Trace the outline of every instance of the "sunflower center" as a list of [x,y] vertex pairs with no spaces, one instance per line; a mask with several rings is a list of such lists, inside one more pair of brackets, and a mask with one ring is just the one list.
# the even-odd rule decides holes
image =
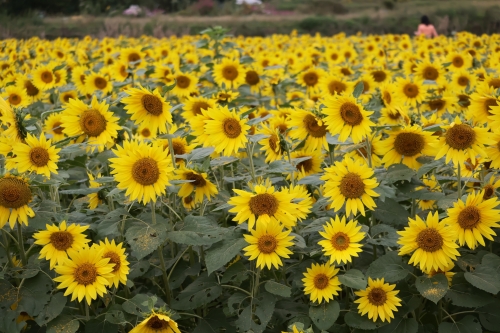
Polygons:
[[151,135],[151,131],[147,128],[145,128],[141,130],[141,135],[146,138],[150,137]]
[[97,277],[98,273],[96,268],[93,264],[89,263],[83,263],[76,268],[74,272],[74,278],[79,285],[84,285],[86,286],[94,283],[97,279]]
[[348,235],[342,232],[338,232],[332,236],[331,240],[330,240],[333,247],[337,250],[341,251],[345,250],[349,247],[350,243],[350,239]]
[[321,290],[326,288],[329,284],[329,280],[328,276],[322,273],[319,274],[318,274],[314,277],[313,281],[315,288],[319,289]]
[[185,174],[186,180],[190,180],[194,181],[189,184],[193,184],[191,185],[198,187],[202,187],[206,185],[206,181],[203,177],[202,175],[196,174],[192,172],[189,172]]
[[238,71],[236,67],[232,65],[228,65],[223,68],[222,73],[223,77],[227,80],[231,81],[235,80],[238,76]]
[[372,76],[376,82],[382,82],[386,80],[387,76],[387,74],[383,71],[375,71],[371,73],[372,75]]
[[80,119],[80,125],[84,133],[91,137],[96,137],[106,130],[106,125],[107,123],[105,118],[98,110],[90,109],[83,112]]
[[439,77],[439,73],[437,69],[429,66],[430,67],[426,67],[423,72],[423,75],[426,80],[435,80]]
[[[313,168],[313,162],[312,158],[299,162],[296,166],[296,169],[300,171],[302,171],[306,173],[310,172]],[[306,156],[301,156],[304,157]]]
[[147,112],[155,116],[158,116],[162,114],[163,110],[163,106],[162,102],[157,96],[151,95],[146,95],[142,96],[141,101],[143,105]]
[[183,198],[184,203],[187,205],[189,205],[193,200],[194,199],[190,196]]
[[360,124],[363,120],[363,116],[359,108],[356,104],[350,102],[346,102],[341,105],[340,110],[340,114],[345,123],[351,126],[355,126]]
[[407,98],[415,98],[419,93],[419,89],[417,85],[412,83],[408,83],[404,86],[403,91]]
[[439,111],[443,109],[446,104],[445,100],[437,99],[436,100],[432,100],[428,102],[429,107],[431,110],[435,110]]
[[460,76],[457,81],[459,85],[464,87],[468,85],[469,83],[469,78],[465,76]]
[[485,111],[491,114],[491,107],[494,106],[498,106],[497,101],[495,98],[489,98],[484,101],[484,107]]
[[147,323],[146,325],[150,328],[156,331],[161,331],[164,329],[170,328],[169,327],[169,325],[167,321],[161,319],[156,316],[150,318]]
[[182,155],[186,153],[185,147],[183,143],[175,141],[172,143],[174,154],[175,155]]
[[100,90],[105,89],[107,85],[107,81],[104,78],[100,77],[96,77],[94,80],[95,87]]
[[[285,134],[286,130],[287,132],[288,126],[285,124],[282,123],[277,126],[277,127],[281,134]],[[500,148],[499,149],[500,151]]]
[[317,138],[322,137],[326,135],[326,126],[324,125],[319,125],[318,122],[314,116],[310,114],[309,114],[304,117],[304,118],[303,122],[307,131],[312,137]]
[[127,69],[125,65],[121,65],[119,71],[121,76],[124,77],[128,77],[128,73],[129,74],[126,70]]
[[117,253],[112,251],[107,251],[109,252],[104,253],[103,258],[110,258],[109,263],[115,264],[113,268],[113,272],[117,272],[120,268],[121,266],[121,262],[120,257]]
[[[340,71],[344,76],[348,76],[352,75],[352,73],[349,68],[343,67],[343,69],[342,67]],[[351,56],[346,56],[344,57],[348,58]]]
[[30,150],[29,155],[30,160],[32,164],[38,167],[41,167],[46,166],[50,159],[48,151],[44,148],[40,147],[35,147]]
[[330,59],[335,61],[336,60],[337,60],[339,56],[337,53],[333,53],[330,55]]
[[365,185],[363,181],[359,175],[354,173],[347,173],[342,179],[340,183],[340,190],[341,194],[350,199],[357,198],[361,197],[365,192]]
[[494,78],[492,79],[488,82],[488,84],[491,88],[492,87],[496,89],[500,88],[500,79],[498,78]]
[[177,86],[183,89],[184,89],[188,88],[191,82],[190,78],[186,76],[182,75],[178,75],[176,79],[177,79]]
[[419,247],[420,248],[427,252],[433,252],[437,251],[441,249],[443,245],[443,238],[437,230],[433,228],[426,228],[420,232],[417,236],[416,240]]
[[245,80],[248,85],[252,86],[256,85],[260,82],[260,78],[257,72],[252,70],[250,70],[246,72]]
[[56,231],[58,232],[53,232],[50,236],[50,243],[59,251],[64,251],[71,247],[72,244],[74,239],[72,234],[70,232],[64,231]]
[[63,97],[64,102],[67,103],[68,103],[71,98],[73,98],[73,95],[71,94],[65,94]]
[[151,158],[147,157],[138,160],[133,164],[132,169],[132,176],[136,182],[144,186],[152,185],[156,183],[160,175],[160,171],[158,167],[157,162]]
[[60,122],[55,122],[53,126],[52,131],[57,134],[62,134],[63,130],[62,123]]
[[446,133],[446,143],[451,147],[458,150],[463,150],[471,146],[475,142],[476,135],[473,129],[469,126],[465,124],[457,124],[449,129]]
[[319,78],[317,74],[313,72],[308,72],[310,73],[306,73],[303,77],[303,79],[307,86],[315,86],[318,82]]
[[328,84],[328,87],[330,94],[334,95],[335,93],[340,94],[346,90],[346,86],[343,82],[335,80]]
[[264,235],[259,238],[258,243],[258,247],[259,251],[265,254],[269,254],[274,252],[277,247],[277,241],[275,237],[271,235]]
[[253,214],[258,216],[267,214],[269,216],[274,216],[278,209],[279,203],[275,196],[271,194],[266,193],[262,193],[256,195],[250,199],[249,204],[250,209]]
[[41,75],[41,80],[45,83],[51,83],[53,80],[53,74],[49,71],[44,71]]
[[385,91],[383,93],[383,97],[382,97],[386,105],[390,104],[392,100],[391,94],[389,92]]
[[195,102],[192,107],[192,111],[195,115],[199,115],[202,114],[202,109],[206,110],[211,106],[207,103],[202,101],[198,102]]
[[494,195],[495,191],[495,188],[490,184],[489,184],[484,187],[484,192],[483,199],[486,200],[490,198]]
[[381,288],[374,288],[368,293],[367,297],[369,301],[371,304],[376,306],[380,306],[384,305],[387,299],[387,295],[385,291]]
[[459,100],[459,104],[464,107],[468,107],[470,104],[470,97],[466,95],[462,94],[458,95]]
[[128,62],[135,62],[141,59],[140,55],[134,52],[135,53],[130,53],[128,56]]
[[462,67],[464,65],[464,61],[462,57],[460,56],[455,56],[452,61],[453,65],[458,68]]
[[83,74],[81,74],[79,78],[81,83],[84,84],[86,80],[86,76]]
[[26,90],[27,90],[27,94],[30,96],[34,96],[38,95],[39,91],[39,89],[34,86],[31,81],[26,81],[24,85]]
[[458,223],[462,229],[472,229],[477,226],[480,221],[480,216],[481,218],[480,212],[478,208],[473,206],[466,206],[459,214],[458,219]]
[[15,94],[11,94],[9,97],[9,103],[12,105],[18,105],[21,101],[21,99],[19,95]]
[[415,133],[401,133],[396,136],[394,143],[394,147],[398,154],[405,156],[415,156],[421,152],[425,145],[425,141],[423,137],[419,134]]
[[18,179],[12,178],[2,178],[0,181],[0,206],[16,209],[26,205],[31,201],[32,195],[28,185],[23,181]]
[[232,139],[236,138],[242,133],[242,129],[240,124],[239,121],[233,118],[226,118],[223,123],[223,129],[226,136]]

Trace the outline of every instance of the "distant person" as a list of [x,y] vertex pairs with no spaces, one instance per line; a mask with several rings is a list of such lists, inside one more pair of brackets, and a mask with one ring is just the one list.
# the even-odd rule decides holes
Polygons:
[[418,31],[414,34],[418,36],[424,34],[427,38],[431,38],[439,36],[438,35],[435,29],[435,28],[430,22],[429,18],[425,15],[421,17],[421,24],[419,24],[418,29]]

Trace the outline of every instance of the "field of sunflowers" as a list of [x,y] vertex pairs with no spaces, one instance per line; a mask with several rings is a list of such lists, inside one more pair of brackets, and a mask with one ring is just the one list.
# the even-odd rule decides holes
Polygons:
[[278,35],[248,38],[228,36],[223,28],[213,27],[193,36],[159,39],[150,37],[113,39],[1,40],[0,48],[0,332],[94,333],[331,332],[427,333],[500,332],[500,171],[500,35],[478,36],[466,33],[429,39],[398,35],[344,36]]

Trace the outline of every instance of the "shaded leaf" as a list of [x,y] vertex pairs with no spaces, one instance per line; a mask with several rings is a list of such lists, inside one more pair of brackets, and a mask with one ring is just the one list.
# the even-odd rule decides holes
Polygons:
[[494,332],[500,332],[500,300],[497,299],[492,303],[486,306],[482,307],[477,310],[479,312],[479,316],[481,323],[485,328]]
[[291,288],[285,285],[276,282],[271,280],[270,280],[265,283],[265,290],[272,294],[284,297],[290,297],[291,295]]
[[415,171],[414,171],[404,164],[394,164],[387,168],[387,171],[385,179],[388,182],[393,183],[397,181],[405,180],[409,182],[409,180],[410,182],[412,177],[416,175]]
[[396,225],[401,225],[406,226],[408,223],[408,219],[410,215],[406,209],[400,204],[394,200],[387,197],[384,202],[379,199],[375,200],[377,206],[373,214],[376,219],[389,224]]
[[365,330],[373,330],[383,326],[387,324],[388,323],[384,323],[379,320],[376,322],[372,322],[374,321],[370,319],[369,320],[367,315],[363,316],[356,312],[349,312],[344,316],[344,320],[346,324],[350,327]]
[[40,313],[35,320],[38,325],[42,326],[46,324],[60,315],[63,310],[65,305],[66,305],[67,299],[62,292],[60,292],[53,295],[50,301],[44,309]]
[[223,288],[218,285],[213,276],[211,277],[203,275],[198,278],[181,292],[177,296],[173,301],[171,305],[172,308],[178,310],[186,310],[195,309],[208,303],[214,300],[220,296]]
[[326,330],[333,326],[338,317],[340,313],[340,307],[338,301],[330,301],[330,302],[322,304],[318,306],[311,306],[309,309],[309,315],[311,319],[315,326],[322,330]]
[[351,288],[358,289],[365,289],[367,285],[367,280],[363,273],[361,271],[354,269],[349,269],[345,274],[341,275],[338,276],[340,282],[344,285]]
[[409,273],[413,268],[407,264],[403,262],[402,258],[395,252],[389,252],[371,263],[371,264],[367,271],[367,276],[373,279],[378,278],[384,278],[386,282],[392,283],[404,279]]
[[460,272],[454,275],[450,289],[446,295],[447,298],[451,299],[451,302],[455,305],[469,308],[473,308],[487,305],[495,301],[495,298],[491,295],[481,290],[474,287],[465,279],[464,274]]
[[237,231],[233,231],[228,237],[221,242],[215,244],[206,251],[205,261],[207,268],[208,275],[221,267],[226,264],[232,259],[248,244],[242,236],[241,232]]
[[500,274],[493,268],[488,266],[480,265],[472,272],[465,272],[464,276],[466,280],[474,286],[478,288],[486,291],[493,294],[497,294],[500,290]]
[[79,322],[78,320],[68,316],[62,316],[50,322],[47,326],[47,333],[73,333],[77,331],[79,327]]
[[421,276],[416,279],[415,286],[422,296],[430,300],[436,304],[438,303],[438,301],[444,297],[448,290],[448,280],[444,274],[437,274],[431,277]]
[[384,326],[379,329],[379,333],[416,333],[418,330],[418,325],[417,321],[413,318],[403,318],[397,317],[392,320],[390,324]]
[[442,322],[439,326],[438,332],[441,333],[481,333],[482,331],[481,326],[478,319],[474,316],[468,315],[459,321],[450,323],[451,322]]

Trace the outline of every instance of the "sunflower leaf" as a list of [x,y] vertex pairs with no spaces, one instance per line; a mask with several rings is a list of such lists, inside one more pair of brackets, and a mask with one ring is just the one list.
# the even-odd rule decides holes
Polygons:
[[452,323],[446,322],[442,322],[439,326],[438,332],[441,333],[481,333],[482,331],[481,326],[478,319],[471,315],[469,315],[458,321]]
[[274,281],[271,280],[267,281],[265,285],[264,285],[267,292],[272,293],[272,294],[284,297],[290,297],[291,295],[291,288],[282,284],[281,284]]
[[464,276],[466,280],[474,286],[495,295],[500,291],[500,275],[494,268],[487,266],[482,265],[478,265],[473,272],[465,272]]
[[369,320],[367,315],[363,316],[356,312],[349,312],[344,316],[344,320],[346,324],[350,327],[363,330],[373,330],[386,325],[386,323],[382,322],[379,320],[376,322],[372,322],[374,321],[370,319]]
[[398,256],[397,252],[393,251],[386,254],[373,261],[367,271],[366,275],[373,279],[382,278],[387,282],[391,283],[399,281],[403,279],[409,274],[412,269],[412,267],[407,264],[403,262],[402,258]]
[[367,280],[363,273],[360,271],[356,269],[349,269],[345,274],[341,275],[338,276],[340,282],[344,285],[351,288],[358,289],[365,289],[367,285]]
[[482,307],[477,310],[479,312],[479,316],[481,323],[485,328],[494,332],[500,332],[500,300],[496,299],[494,303],[487,306]]
[[354,92],[353,90],[353,95],[355,98],[359,98],[360,97],[364,90],[364,83],[365,82],[361,81],[355,86]]
[[403,318],[397,317],[391,321],[391,323],[379,329],[379,333],[416,333],[418,330],[418,325],[417,321],[413,318]]
[[444,297],[448,290],[448,280],[444,274],[437,274],[431,277],[421,276],[416,279],[415,286],[422,296],[430,300],[436,304],[438,303],[438,301]]
[[206,263],[208,274],[210,274],[226,264],[231,260],[248,244],[239,231],[234,230],[225,237],[223,241],[215,244],[206,251],[205,261]]
[[311,306],[309,309],[309,316],[316,327],[322,330],[328,330],[334,324],[338,317],[340,313],[340,307],[338,302],[334,300],[327,303],[323,303],[322,305],[316,306]]
[[73,333],[77,331],[80,325],[79,320],[70,316],[62,316],[50,322],[47,326],[47,333]]
[[474,287],[465,279],[464,274],[461,272],[454,275],[450,289],[446,295],[447,298],[451,299],[451,302],[455,305],[469,308],[473,308],[487,305],[495,301],[494,297],[484,291]]

